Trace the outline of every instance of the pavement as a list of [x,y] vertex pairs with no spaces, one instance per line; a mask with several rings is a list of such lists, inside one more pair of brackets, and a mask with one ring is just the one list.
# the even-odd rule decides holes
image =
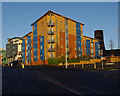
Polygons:
[[103,73],[105,72],[101,71],[93,71],[75,70],[67,70],[63,68],[52,66],[50,67],[46,66],[42,66],[40,67],[29,67],[24,69],[18,68],[3,67],[2,70],[2,92],[3,96],[11,94],[28,95],[32,94],[41,95],[47,94],[58,95],[62,95],[64,94],[85,96],[90,95],[94,95],[98,94],[105,95],[111,94],[116,95],[120,94],[119,89],[119,80],[106,77]]

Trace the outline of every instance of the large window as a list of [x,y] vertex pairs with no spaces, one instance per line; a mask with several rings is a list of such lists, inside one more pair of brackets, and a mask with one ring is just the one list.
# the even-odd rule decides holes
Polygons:
[[86,52],[85,48],[84,47],[84,52]]
[[85,47],[85,43],[86,43],[84,40],[84,45]]

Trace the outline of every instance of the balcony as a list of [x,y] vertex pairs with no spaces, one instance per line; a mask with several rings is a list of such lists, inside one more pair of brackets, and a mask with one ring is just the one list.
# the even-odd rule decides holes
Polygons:
[[50,39],[49,38],[48,43],[55,43],[55,39]]
[[55,24],[51,19],[48,24],[48,26],[49,28],[51,24],[51,27],[55,26]]
[[48,35],[51,35],[49,34],[54,35],[55,33],[55,31],[50,30],[49,32],[48,30]]
[[55,49],[51,47],[52,48],[48,48],[48,52],[54,52],[55,50]]

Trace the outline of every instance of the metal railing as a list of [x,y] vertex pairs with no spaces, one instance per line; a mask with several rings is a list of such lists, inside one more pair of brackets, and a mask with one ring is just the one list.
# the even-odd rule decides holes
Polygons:
[[50,39],[49,38],[48,43],[55,43],[55,39]]
[[50,30],[49,32],[48,30],[48,35],[51,35],[49,34],[54,35],[55,33],[55,31]]
[[51,23],[51,26],[55,26],[55,24],[51,19],[48,24],[48,26],[49,28]]
[[48,48],[48,52],[54,52],[55,50],[55,49],[51,47],[52,48]]

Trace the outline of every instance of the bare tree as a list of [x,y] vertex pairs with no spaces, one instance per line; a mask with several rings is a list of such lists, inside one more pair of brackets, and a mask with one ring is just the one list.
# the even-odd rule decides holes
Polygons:
[[114,46],[113,41],[111,38],[110,43],[109,45],[111,50],[112,50]]

